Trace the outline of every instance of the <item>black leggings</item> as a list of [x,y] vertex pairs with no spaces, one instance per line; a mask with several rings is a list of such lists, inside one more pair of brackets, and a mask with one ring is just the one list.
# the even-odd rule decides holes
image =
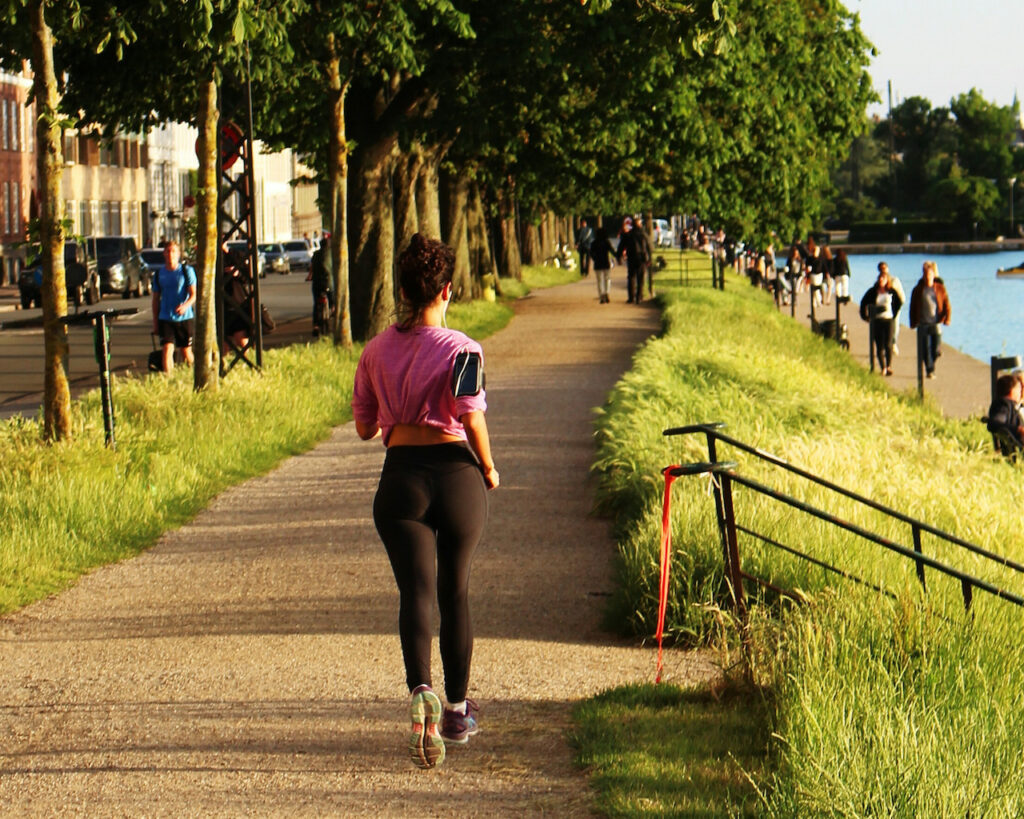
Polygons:
[[445,674],[445,691],[448,702],[461,702],[466,696],[473,642],[468,601],[468,587],[472,557],[486,523],[488,500],[482,472],[466,444],[455,443],[425,446],[395,446],[388,449],[373,507],[375,524],[389,557],[400,594],[399,630],[406,672],[406,680],[410,691],[420,684],[431,684],[431,622],[435,584],[440,617],[440,651]]

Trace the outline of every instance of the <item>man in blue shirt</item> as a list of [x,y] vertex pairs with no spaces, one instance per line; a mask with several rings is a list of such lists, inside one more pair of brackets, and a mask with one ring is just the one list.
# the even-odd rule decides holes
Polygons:
[[197,281],[194,268],[180,263],[180,248],[177,242],[171,241],[164,246],[165,264],[157,273],[153,281],[153,333],[159,335],[162,349],[162,370],[169,373],[173,366],[173,356],[175,347],[182,351],[185,362],[191,366],[194,362],[193,348],[194,318],[193,308],[196,301]]

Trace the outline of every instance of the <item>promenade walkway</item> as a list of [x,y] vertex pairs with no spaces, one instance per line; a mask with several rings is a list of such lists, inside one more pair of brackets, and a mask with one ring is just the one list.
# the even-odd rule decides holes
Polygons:
[[[629,364],[633,350],[660,326],[655,307],[627,305],[620,281],[610,305],[599,305],[590,279],[535,294],[519,303],[512,325],[487,341],[489,424],[502,487],[491,495],[490,521],[473,570],[472,599],[477,639],[470,694],[482,704],[482,733],[435,771],[416,771],[406,756],[408,717],[397,633],[397,593],[369,513],[383,451],[379,444],[359,442],[351,425],[340,426],[324,444],[218,497],[207,510],[136,559],[95,571],[68,591],[0,620],[0,812],[5,816],[148,816],[235,815],[434,816],[587,815],[591,797],[584,774],[574,768],[564,735],[572,702],[610,686],[653,678],[653,651],[611,637],[598,628],[600,608],[613,587],[609,522],[590,516],[593,411]],[[718,671],[704,654],[671,652],[666,678],[682,683],[711,679]],[[442,681],[435,643],[436,685]]]
[[[924,379],[924,391],[947,417],[964,419],[981,417],[989,409],[991,392],[989,363],[979,361],[947,345],[943,344],[934,379]],[[893,376],[885,378],[891,388],[899,392],[910,391],[916,396],[918,389],[916,349],[916,331],[907,326],[908,306],[902,310],[902,325],[899,337],[899,354],[893,358]],[[859,317],[859,301],[869,284],[852,295],[850,304],[841,308],[841,322],[847,323],[852,357],[866,368],[870,368],[869,325]],[[796,309],[796,319],[810,328],[810,305],[808,293],[799,294]],[[816,316],[819,321],[835,318],[835,303],[816,308]],[[908,294],[916,283],[916,280],[903,282]],[[956,321],[956,306],[954,302],[951,320]],[[791,308],[787,305],[781,309],[788,316]]]

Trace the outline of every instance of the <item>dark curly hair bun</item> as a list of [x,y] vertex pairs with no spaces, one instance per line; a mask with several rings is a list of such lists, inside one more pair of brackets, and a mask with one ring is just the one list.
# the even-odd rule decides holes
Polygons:
[[398,260],[399,282],[405,299],[414,315],[434,301],[446,283],[451,282],[454,270],[455,260],[454,252],[442,242],[426,238],[422,234],[416,233]]

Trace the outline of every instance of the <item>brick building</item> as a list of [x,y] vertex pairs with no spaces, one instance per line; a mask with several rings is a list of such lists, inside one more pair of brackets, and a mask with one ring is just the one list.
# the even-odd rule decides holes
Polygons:
[[14,284],[26,255],[25,243],[29,217],[36,215],[36,165],[33,105],[25,107],[31,86],[31,78],[28,70],[16,74],[0,72],[0,282]]

